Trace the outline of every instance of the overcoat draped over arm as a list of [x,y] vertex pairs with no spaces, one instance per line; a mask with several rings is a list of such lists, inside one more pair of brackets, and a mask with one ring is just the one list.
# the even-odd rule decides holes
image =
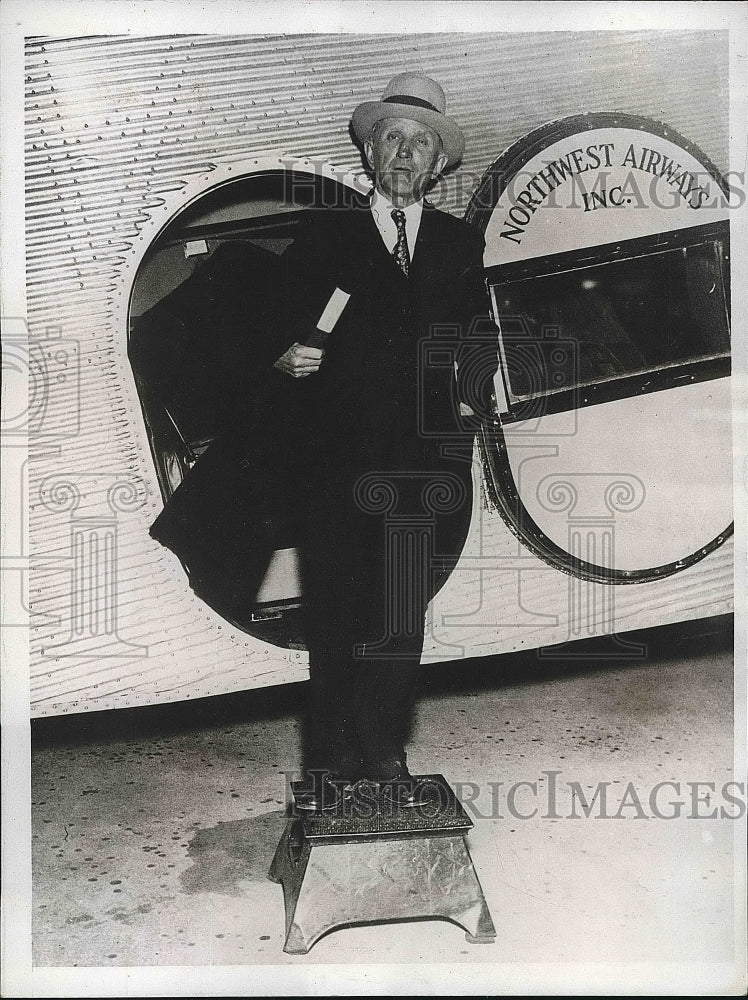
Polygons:
[[[247,308],[247,331],[255,334],[237,355],[237,365],[231,376],[231,415],[226,429],[195,464],[152,527],[151,534],[178,554],[189,567],[193,586],[209,584],[224,591],[226,601],[246,601],[259,586],[272,549],[296,543],[306,531],[323,538],[348,518],[357,530],[379,531],[361,492],[362,477],[387,476],[401,494],[409,472],[421,491],[424,475],[437,476],[463,493],[453,512],[448,566],[453,564],[465,534],[470,507],[470,458],[477,419],[459,417],[460,398],[479,411],[487,407],[496,357],[482,276],[482,235],[474,228],[425,204],[408,279],[403,276],[381,239],[366,200],[354,195],[346,204],[313,209],[298,226],[294,241],[285,252],[260,310]],[[274,368],[273,363],[293,342],[306,342],[336,286],[351,296],[325,346],[324,360],[317,374],[296,379]],[[239,296],[248,299],[246,280]],[[441,518],[450,534],[450,517]],[[230,277],[242,283],[235,270]]]

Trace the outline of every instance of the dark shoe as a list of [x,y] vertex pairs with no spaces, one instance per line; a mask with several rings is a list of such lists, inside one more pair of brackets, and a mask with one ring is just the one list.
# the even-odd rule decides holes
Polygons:
[[331,811],[337,808],[343,798],[342,793],[335,782],[327,775],[315,775],[313,781],[307,786],[294,793],[295,804],[297,809],[307,812],[316,812]]
[[408,769],[407,762],[404,752],[396,756],[384,757],[374,762],[369,762],[369,766],[367,776],[369,780],[373,780],[382,785],[387,783],[401,781],[410,782],[414,780]]

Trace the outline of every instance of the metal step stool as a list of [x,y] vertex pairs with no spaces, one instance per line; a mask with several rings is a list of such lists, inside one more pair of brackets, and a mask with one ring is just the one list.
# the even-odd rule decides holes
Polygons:
[[[441,774],[417,776],[428,797],[416,808],[401,808],[383,799],[376,784],[359,783],[332,812],[306,813],[299,811],[288,821],[267,876],[283,886],[286,923],[285,953],[306,954],[317,940],[328,931],[353,924],[434,918],[448,919],[463,927],[470,943],[494,943],[496,932],[466,844],[466,834],[474,825]],[[290,786],[295,796],[302,788],[297,781]]]

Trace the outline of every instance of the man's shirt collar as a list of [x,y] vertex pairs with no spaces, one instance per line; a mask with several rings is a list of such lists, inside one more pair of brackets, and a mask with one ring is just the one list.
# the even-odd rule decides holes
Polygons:
[[[389,200],[389,199],[375,188],[373,191],[371,199],[371,209],[375,217],[384,213],[389,218],[391,218],[391,213],[396,207]],[[411,221],[420,222],[420,218],[423,210],[423,200],[415,202],[403,209],[406,219],[406,224]]]
[[[395,223],[390,214],[395,207],[384,195],[375,188],[372,194],[370,206],[372,214],[387,249],[391,254],[397,241],[397,232]],[[405,213],[406,227],[406,233],[410,257],[413,258],[423,210],[423,200],[414,203],[401,210]]]

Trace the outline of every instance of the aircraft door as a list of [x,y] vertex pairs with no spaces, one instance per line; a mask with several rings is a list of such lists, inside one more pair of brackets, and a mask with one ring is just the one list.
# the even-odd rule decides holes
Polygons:
[[732,533],[732,465],[729,340],[729,234],[726,184],[704,155],[666,126],[633,116],[606,113],[577,116],[544,126],[510,148],[486,173],[468,208],[467,218],[484,229],[486,281],[498,334],[499,369],[495,381],[495,419],[483,425],[482,446],[489,484],[502,515],[527,546],[559,569],[602,583],[639,583],[673,574],[700,560]]

